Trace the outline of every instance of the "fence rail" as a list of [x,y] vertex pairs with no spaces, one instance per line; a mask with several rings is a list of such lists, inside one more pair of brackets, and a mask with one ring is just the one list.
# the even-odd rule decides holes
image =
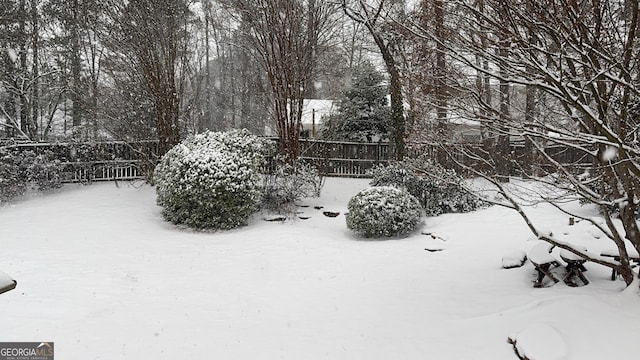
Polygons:
[[385,160],[357,159],[324,158],[311,157],[300,157],[301,160],[313,163],[321,174],[325,176],[336,177],[344,177],[359,178],[368,176],[368,171],[378,165],[385,164],[389,161]]
[[[158,141],[141,141],[137,142],[53,143],[29,143],[8,145],[4,147],[18,151],[32,151],[37,154],[49,153],[62,163],[62,181],[66,183],[118,180],[146,179],[158,158]],[[341,177],[367,177],[370,169],[376,166],[388,163],[393,152],[389,143],[369,143],[339,142],[305,139],[300,139],[300,159],[315,164],[322,175]],[[438,144],[421,143],[408,146],[408,157],[424,156],[440,162],[446,167],[457,168],[456,162],[443,153]],[[555,159],[566,164],[590,164],[592,159],[568,147],[551,147],[546,151]],[[514,144],[511,149],[513,158],[531,157],[532,153],[521,144]],[[458,158],[459,162],[468,163],[468,159]],[[478,148],[481,144],[469,144]],[[531,160],[532,165],[536,162]]]
[[137,160],[117,160],[113,161],[79,162],[67,162],[61,163],[62,167],[62,182],[67,183],[83,183],[97,181],[105,181],[132,180],[145,179],[145,173],[141,165],[141,161]]

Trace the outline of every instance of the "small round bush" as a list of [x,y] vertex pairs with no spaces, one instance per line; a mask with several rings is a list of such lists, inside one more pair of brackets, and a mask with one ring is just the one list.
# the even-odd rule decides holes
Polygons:
[[231,229],[247,224],[249,216],[256,211],[260,202],[260,172],[264,157],[262,152],[265,145],[263,140],[244,131],[235,131],[227,133],[206,132],[188,138],[165,154],[156,167],[154,175],[158,204],[163,207],[163,217],[176,224],[181,224],[200,229]]
[[350,199],[348,206],[348,213],[346,217],[347,227],[353,231],[364,236],[373,238],[399,236],[413,232],[421,220],[421,208],[417,199],[408,193],[394,187],[382,186],[368,188],[363,190]]

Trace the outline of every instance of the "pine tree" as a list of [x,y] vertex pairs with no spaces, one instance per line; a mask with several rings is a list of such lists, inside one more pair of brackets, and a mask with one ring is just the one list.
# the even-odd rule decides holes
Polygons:
[[370,63],[364,63],[355,69],[350,85],[343,93],[338,104],[338,113],[329,117],[324,130],[324,137],[335,140],[362,141],[372,142],[375,138],[382,139],[388,138],[389,132],[390,111],[387,98],[388,88],[384,83],[384,76]]

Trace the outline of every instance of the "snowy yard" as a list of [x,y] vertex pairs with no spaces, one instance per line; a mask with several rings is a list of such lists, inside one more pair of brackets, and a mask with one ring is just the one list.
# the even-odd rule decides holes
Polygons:
[[[446,215],[426,219],[422,231],[433,233],[447,241],[435,240],[418,232],[405,239],[382,241],[361,240],[346,228],[344,215],[348,199],[367,184],[366,180],[328,179],[321,198],[307,200],[303,210],[311,219],[282,223],[255,220],[247,227],[230,232],[200,233],[178,228],[162,220],[153,188],[145,185],[102,183],[84,187],[71,185],[54,194],[29,198],[0,208],[0,269],[19,281],[17,288],[0,296],[0,341],[55,341],[58,359],[499,359],[518,359],[506,338],[513,337],[536,359],[631,359],[637,357],[637,341],[640,336],[640,297],[635,290],[622,292],[624,281],[610,281],[608,268],[587,263],[589,286],[571,288],[562,283],[548,288],[533,289],[534,271],[530,263],[515,269],[501,269],[502,257],[516,250],[529,250],[535,243],[521,219],[509,209],[494,207],[467,214]],[[591,251],[600,251],[609,245],[585,222],[570,226],[568,218],[545,206],[529,209],[536,219],[563,239],[587,246]],[[325,217],[314,205],[342,213],[336,218]],[[435,246],[444,250],[435,252],[424,250]]]

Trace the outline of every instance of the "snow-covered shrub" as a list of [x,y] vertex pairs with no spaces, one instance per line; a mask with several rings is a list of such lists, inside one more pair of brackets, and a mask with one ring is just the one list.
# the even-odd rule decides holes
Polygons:
[[11,199],[24,194],[27,188],[27,181],[25,172],[21,168],[21,164],[20,157],[15,153],[2,148],[0,148],[0,202],[5,202]]
[[228,133],[208,132],[189,137],[166,153],[155,168],[154,175],[158,204],[163,207],[163,216],[171,222],[201,229],[229,229],[238,227],[246,224],[250,215],[257,210],[260,200],[260,172],[264,159],[265,142],[247,131],[233,131]]
[[37,155],[31,151],[26,151],[21,154],[21,163],[26,172],[26,176],[31,186],[41,191],[62,187],[62,167],[61,163],[52,152],[48,151],[43,154]]
[[60,187],[62,167],[59,160],[55,159],[53,154],[49,152],[40,155],[36,155],[33,151],[25,151],[21,152],[4,149],[0,149],[0,202],[4,201],[8,201],[16,197],[23,195],[31,188],[41,191]]
[[269,174],[265,174],[263,180],[263,189],[262,208],[266,210],[273,211],[283,214],[290,215],[296,211],[295,202],[300,200],[305,197],[319,196],[320,191],[322,184],[322,180],[316,167],[310,164],[301,161],[297,161],[293,163],[284,161],[282,158],[276,158],[273,170]]
[[347,227],[353,231],[366,237],[387,237],[403,235],[412,232],[421,221],[421,209],[418,200],[411,194],[391,186],[383,186],[379,187],[371,187],[363,190],[350,199],[348,206],[348,213],[346,217]]
[[477,197],[464,190],[460,185],[463,180],[454,170],[445,168],[430,160],[418,160],[408,160],[374,168],[370,172],[373,178],[370,184],[374,186],[393,186],[404,189],[418,199],[427,216],[435,216],[445,213],[459,213],[473,211],[486,205]]

